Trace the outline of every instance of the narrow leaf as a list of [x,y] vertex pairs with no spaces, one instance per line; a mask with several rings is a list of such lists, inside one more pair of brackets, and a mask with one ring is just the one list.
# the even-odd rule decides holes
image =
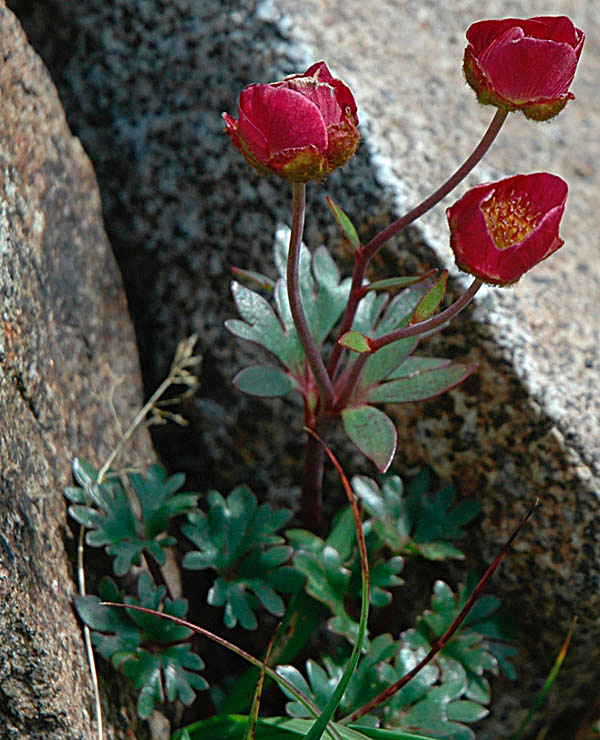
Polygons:
[[285,395],[293,389],[295,385],[293,379],[282,370],[276,367],[267,365],[257,365],[242,369],[237,373],[233,380],[233,384],[236,389],[249,395],[261,397],[276,397]]
[[381,473],[386,472],[390,465],[396,451],[397,435],[395,426],[390,418],[381,411],[371,406],[364,405],[345,409],[342,413],[344,428],[348,437],[366,457],[373,461]]
[[339,340],[339,344],[349,350],[359,353],[370,353],[371,351],[368,337],[357,331],[349,331],[342,336]]
[[420,300],[415,309],[410,323],[414,324],[429,318],[437,309],[441,302],[445,292],[449,272],[445,270],[439,279],[427,293]]
[[364,287],[369,291],[374,290],[384,290],[397,287],[406,287],[423,281],[431,277],[436,274],[437,270],[433,269],[423,274],[416,276],[402,276],[389,278],[375,281]]
[[469,364],[453,363],[445,367],[428,370],[408,376],[395,379],[370,388],[366,393],[365,400],[371,403],[401,403],[428,399],[438,395],[458,385],[471,375],[478,368],[476,363]]
[[[193,740],[243,740],[247,717],[243,715],[221,715],[196,722],[179,731],[173,736],[173,740],[187,740],[187,736]],[[272,717],[258,720],[256,736],[257,740],[298,740],[306,735],[313,723],[313,720]],[[329,729],[344,740],[365,740],[370,737],[376,740],[432,740],[432,738],[405,732],[401,730],[381,730],[374,728],[358,726],[354,727],[331,723]]]
[[354,226],[349,218],[341,208],[335,204],[331,198],[327,195],[327,202],[344,236],[347,240],[354,251],[358,251],[360,247],[360,240]]
[[273,644],[278,631],[276,631],[271,638],[267,647],[262,667],[261,667],[259,677],[253,697],[250,712],[246,729],[244,736],[244,740],[255,740],[256,728],[259,712],[265,676],[266,667],[269,661]]

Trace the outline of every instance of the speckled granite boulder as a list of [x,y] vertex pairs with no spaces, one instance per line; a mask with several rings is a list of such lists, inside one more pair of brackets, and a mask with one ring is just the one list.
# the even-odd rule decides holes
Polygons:
[[[221,110],[234,111],[238,90],[251,81],[270,81],[325,56],[335,72],[352,84],[362,108],[364,143],[352,165],[329,179],[325,187],[360,224],[365,238],[386,217],[386,200],[402,211],[445,177],[471,149],[493,113],[477,106],[460,70],[466,26],[478,18],[568,11],[589,36],[574,89],[578,97],[555,121],[539,126],[513,115],[491,153],[468,181],[472,184],[521,171],[547,169],[564,175],[572,187],[564,230],[568,246],[511,290],[484,292],[467,319],[431,342],[430,349],[480,361],[480,374],[438,403],[404,409],[398,420],[405,441],[399,467],[429,462],[442,476],[452,478],[463,493],[481,498],[485,516],[472,538],[471,551],[476,565],[489,561],[535,495],[545,499],[545,506],[493,586],[520,617],[524,635],[518,687],[508,687],[504,732],[520,719],[519,702],[529,705],[540,678],[547,672],[575,611],[581,616],[574,647],[565,665],[561,693],[552,704],[553,711],[565,713],[567,730],[555,737],[569,737],[571,708],[584,704],[598,676],[600,550],[598,529],[599,415],[593,388],[598,386],[599,261],[595,258],[598,124],[598,19],[586,1],[458,0],[451,8],[440,0],[333,0],[254,2],[248,0],[106,1],[10,0],[54,75],[72,125],[95,163],[101,185],[107,228],[124,272],[149,387],[160,380],[176,341],[192,330],[199,331],[205,358],[201,401],[189,411],[195,423],[186,431],[157,439],[172,465],[193,473],[196,484],[226,487],[247,478],[259,493],[285,491],[294,480],[301,449],[289,429],[300,422],[287,405],[249,401],[229,391],[230,374],[242,364],[242,352],[222,330],[222,321],[235,313],[228,296],[229,263],[265,270],[276,222],[288,219],[288,192],[281,182],[257,179],[222,135]],[[450,261],[442,207],[383,254],[381,268],[406,271]],[[307,241],[312,248],[324,240],[335,245],[334,229],[323,208],[324,188],[313,187]],[[497,721],[488,737],[501,736]]]
[[[123,420],[130,418],[141,395],[137,351],[120,277],[102,226],[99,195],[92,167],[78,140],[70,133],[53,84],[12,13],[0,2],[0,34],[3,46],[3,63],[0,69],[0,172],[0,299],[2,323],[0,333],[0,458],[3,462],[0,477],[0,736],[5,740],[89,740],[94,734],[94,705],[81,628],[73,612],[75,540],[67,524],[63,488],[71,482],[70,463],[76,453],[98,464],[118,440],[110,402]],[[101,672],[107,735],[111,740],[149,737],[136,717],[134,698],[123,680],[110,671]],[[146,432],[139,437],[129,453],[141,462],[153,454]]]

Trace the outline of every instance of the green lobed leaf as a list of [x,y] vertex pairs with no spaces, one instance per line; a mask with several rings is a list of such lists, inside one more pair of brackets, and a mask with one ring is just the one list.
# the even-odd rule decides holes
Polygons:
[[393,459],[396,450],[397,436],[395,425],[389,417],[381,411],[371,406],[364,405],[344,409],[341,414],[345,431],[349,438],[368,459],[372,460],[381,472],[385,472],[389,467]]
[[327,202],[345,238],[356,253],[360,247],[360,240],[356,230],[352,222],[342,209],[342,208],[335,204],[333,200],[327,195]]
[[416,372],[412,374],[382,383],[368,389],[365,395],[365,400],[370,403],[404,403],[425,400],[436,396],[458,385],[468,378],[477,368],[477,363],[466,364],[445,362],[446,364]]
[[443,298],[445,292],[448,276],[448,272],[446,269],[442,274],[439,279],[428,291],[421,299],[414,310],[410,323],[413,324],[427,319],[437,310]]
[[70,500],[79,502],[69,508],[70,515],[89,530],[86,534],[86,543],[95,547],[105,547],[108,554],[114,557],[113,567],[115,574],[120,576],[130,571],[134,565],[140,565],[143,551],[147,551],[162,565],[165,561],[164,549],[175,544],[175,540],[165,535],[171,518],[194,509],[198,498],[197,493],[178,493],[186,478],[180,474],[168,477],[165,470],[157,465],[150,466],[145,476],[132,473],[129,478],[140,504],[141,518],[124,487],[122,480],[118,477],[108,477],[99,485],[95,480],[97,473],[91,466],[80,459],[76,459],[73,466],[75,478],[84,488],[69,487],[64,493]]
[[185,704],[191,704],[195,697],[195,691],[207,688],[209,684],[197,673],[205,667],[200,657],[193,653],[188,643],[176,644],[188,639],[193,634],[190,630],[173,622],[146,613],[122,608],[102,606],[100,600],[134,605],[159,610],[182,619],[187,614],[187,603],[186,599],[164,600],[165,589],[154,585],[149,574],[143,571],[138,578],[138,599],[123,595],[111,578],[103,578],[99,585],[100,598],[93,596],[76,597],[76,607],[79,615],[92,631],[92,641],[97,650],[130,678],[138,692],[138,715],[146,719],[159,703],[179,699]]
[[232,382],[235,388],[240,391],[249,395],[261,397],[276,397],[283,396],[295,388],[295,382],[286,372],[273,366],[265,365],[257,365],[243,369],[237,373]]
[[299,371],[303,365],[304,354],[297,336],[294,332],[285,331],[270,305],[262,296],[234,281],[231,288],[235,303],[242,320],[231,319],[225,322],[226,328],[239,338],[248,340],[265,348],[279,359],[283,365],[293,371]]
[[285,593],[301,588],[301,578],[295,570],[285,565],[290,558],[291,548],[283,544],[283,539],[277,532],[289,519],[291,512],[287,510],[273,511],[268,504],[258,505],[255,495],[245,486],[238,486],[225,498],[215,490],[208,494],[209,512],[194,511],[188,515],[188,523],[182,527],[183,533],[193,542],[197,549],[188,552],[183,559],[183,567],[194,570],[213,569],[217,575],[208,593],[208,604],[224,608],[224,624],[231,629],[238,623],[245,629],[252,630],[258,626],[254,611],[261,606],[277,617],[284,614],[284,603],[278,592]]
[[192,492],[181,493],[180,489],[185,484],[185,475],[180,473],[169,477],[163,467],[155,464],[150,466],[144,475],[137,473],[129,473],[129,479],[140,503],[142,514],[142,525],[144,533],[147,538],[154,538],[167,531],[171,518],[187,513],[195,508],[200,494]]
[[391,474],[383,478],[381,488],[375,481],[365,476],[355,476],[352,480],[353,487],[364,508],[371,518],[365,522],[365,531],[374,533],[381,545],[390,548],[393,552],[405,554],[419,554],[426,558],[438,560],[449,557],[462,558],[462,552],[452,543],[464,535],[462,527],[479,514],[480,507],[476,501],[464,500],[455,505],[455,492],[452,486],[445,486],[437,492],[429,492],[429,474],[424,470],[414,480],[406,492],[399,477]]

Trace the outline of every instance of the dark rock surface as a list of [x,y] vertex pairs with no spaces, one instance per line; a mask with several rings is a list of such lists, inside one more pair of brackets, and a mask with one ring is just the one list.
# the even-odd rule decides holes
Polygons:
[[[102,226],[100,200],[93,169],[79,141],[70,132],[52,82],[12,13],[0,2],[0,36],[2,40],[0,143],[0,405],[2,421],[0,429],[0,736],[5,740],[88,740],[94,736],[94,713],[91,686],[81,630],[73,612],[75,539],[67,524],[63,488],[71,482],[70,464],[76,453],[99,465],[118,440],[111,404],[121,420],[129,420],[142,395],[135,341],[120,277]],[[137,718],[130,690],[111,673],[102,677],[108,739],[147,738]],[[142,433],[128,453],[139,462],[152,456],[148,435]]]
[[[70,123],[92,159],[100,183],[107,232],[121,267],[138,338],[146,391],[151,391],[163,378],[177,341],[197,331],[204,360],[199,403],[186,411],[195,423],[182,433],[170,428],[155,435],[160,452],[172,468],[185,470],[192,485],[227,489],[247,478],[260,497],[269,488],[287,489],[297,480],[295,472],[301,453],[300,417],[286,404],[265,404],[242,397],[231,388],[231,380],[248,351],[222,329],[224,320],[236,315],[229,290],[231,264],[273,273],[272,246],[276,223],[289,220],[292,190],[284,182],[256,177],[225,137],[221,111],[235,112],[239,91],[251,81],[276,79],[299,70],[295,51],[287,48],[279,28],[250,0],[180,0],[170,3],[117,0],[106,2],[10,2],[54,77]],[[374,182],[365,146],[351,165],[327,180],[324,187],[312,186],[307,241],[313,245],[340,241],[324,199],[327,191],[344,201],[349,212],[382,214],[383,189]],[[264,444],[274,418],[295,432],[280,436],[277,445]]]

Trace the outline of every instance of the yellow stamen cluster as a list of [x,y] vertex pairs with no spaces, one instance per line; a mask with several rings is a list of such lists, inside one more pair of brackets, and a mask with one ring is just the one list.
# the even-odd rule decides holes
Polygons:
[[512,190],[510,194],[499,197],[494,194],[480,205],[484,214],[490,235],[498,248],[502,250],[521,242],[537,227],[541,219],[541,214],[533,211],[530,202],[522,196],[516,196]]

